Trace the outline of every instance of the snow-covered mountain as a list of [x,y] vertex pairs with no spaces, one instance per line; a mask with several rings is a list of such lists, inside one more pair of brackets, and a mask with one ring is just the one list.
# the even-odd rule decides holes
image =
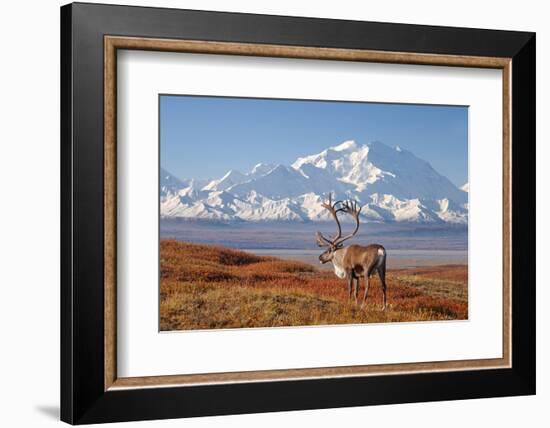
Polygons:
[[172,175],[164,169],[160,167],[160,191],[161,197],[168,198],[168,197],[176,195],[180,189],[188,187],[188,183],[181,180]]
[[408,151],[398,147],[392,148],[380,142],[361,144],[351,140],[311,155],[299,158],[290,166],[259,163],[247,174],[231,169],[221,178],[208,181],[180,180],[161,168],[160,194],[161,212],[162,217],[173,217],[197,219],[255,221],[315,221],[330,220],[329,214],[321,207],[322,200],[331,192],[337,199],[354,198],[362,207],[363,221],[392,222],[449,223],[467,224],[468,218],[468,192],[458,188],[444,176],[435,171],[431,165]]

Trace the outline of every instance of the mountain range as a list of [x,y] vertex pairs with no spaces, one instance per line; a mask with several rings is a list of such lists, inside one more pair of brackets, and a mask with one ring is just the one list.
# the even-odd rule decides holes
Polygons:
[[330,215],[321,205],[330,192],[337,199],[355,199],[362,207],[362,221],[387,222],[439,223],[468,224],[468,183],[459,188],[429,164],[409,151],[398,147],[391,147],[380,142],[359,143],[349,140],[318,153],[296,159],[291,165],[259,163],[251,171],[243,173],[233,169],[221,177],[209,180],[179,179],[162,168],[160,174],[160,212],[162,218],[180,218],[225,221],[325,221],[331,219]]

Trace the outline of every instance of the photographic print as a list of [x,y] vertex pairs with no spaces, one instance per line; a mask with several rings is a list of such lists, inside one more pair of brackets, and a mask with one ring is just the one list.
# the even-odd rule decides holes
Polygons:
[[159,95],[160,331],[165,331],[459,320],[468,320],[468,107],[460,106],[177,95]]

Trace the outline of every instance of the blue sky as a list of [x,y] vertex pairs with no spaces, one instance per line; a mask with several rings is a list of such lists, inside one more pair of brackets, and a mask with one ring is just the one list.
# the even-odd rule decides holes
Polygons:
[[160,146],[161,166],[179,178],[218,178],[230,169],[236,169],[246,173],[258,162],[291,164],[297,157],[316,153],[350,139],[365,143],[376,140],[391,146],[399,145],[427,161],[438,171],[459,186],[467,182],[468,160],[468,107],[343,102],[184,96],[160,95]]

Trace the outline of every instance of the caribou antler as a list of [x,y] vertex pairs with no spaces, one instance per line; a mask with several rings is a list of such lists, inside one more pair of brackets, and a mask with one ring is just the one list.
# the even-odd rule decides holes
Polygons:
[[[344,202],[340,201],[332,202],[332,194],[329,194],[328,202],[322,203],[322,206],[330,212],[336,222],[338,230],[337,235],[331,239],[324,237],[320,232],[316,233],[318,246],[338,246],[346,240],[352,237],[357,233],[359,226],[359,215],[361,210],[355,201],[346,201]],[[338,218],[338,212],[344,212],[353,216],[356,221],[356,226],[354,231],[350,234],[342,238],[342,231],[340,222]]]
[[331,239],[324,237],[321,232],[318,231],[316,234],[317,238],[317,242],[319,246],[335,246],[338,239],[340,239],[342,232],[340,223],[337,214],[340,211],[342,211],[342,208],[337,208],[338,205],[341,204],[341,201],[332,202],[332,193],[329,193],[328,202],[323,202],[321,205],[330,212],[336,222],[338,230],[337,235]]
[[341,244],[348,239],[352,238],[358,232],[360,222],[359,217],[361,210],[356,201],[351,200],[343,202],[343,207],[339,210],[351,215],[355,219],[356,225],[354,231],[350,234],[349,234],[344,237],[339,239],[337,245]]

